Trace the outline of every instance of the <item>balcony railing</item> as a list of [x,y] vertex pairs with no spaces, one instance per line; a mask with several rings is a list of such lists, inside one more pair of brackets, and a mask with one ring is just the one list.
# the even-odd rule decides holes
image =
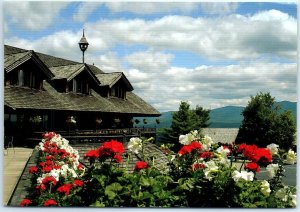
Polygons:
[[[55,132],[68,140],[72,143],[74,144],[87,143],[99,143],[103,142],[107,140],[114,139],[125,142],[127,141],[132,137],[155,137],[156,135],[156,128],[124,128],[122,129],[108,129],[90,130],[86,130],[64,131],[55,131]],[[42,135],[42,134],[46,132],[34,132],[32,137],[25,139],[33,146],[37,144],[41,141]]]

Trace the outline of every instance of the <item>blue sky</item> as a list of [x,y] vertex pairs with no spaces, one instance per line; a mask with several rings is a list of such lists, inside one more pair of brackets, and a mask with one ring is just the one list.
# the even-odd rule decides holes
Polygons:
[[3,5],[3,12],[4,43],[22,48],[29,49],[81,62],[81,53],[78,47],[78,43],[84,27],[86,37],[90,45],[86,53],[86,62],[96,65],[106,72],[123,71],[131,82],[136,93],[160,111],[177,110],[180,101],[189,101],[192,106],[199,105],[209,109],[229,105],[246,105],[250,97],[261,91],[270,93],[279,101],[284,100],[297,101],[297,7],[296,3],[228,2],[192,2],[180,3],[134,2],[97,2],[93,1],[75,2],[67,1],[51,2],[5,1]]

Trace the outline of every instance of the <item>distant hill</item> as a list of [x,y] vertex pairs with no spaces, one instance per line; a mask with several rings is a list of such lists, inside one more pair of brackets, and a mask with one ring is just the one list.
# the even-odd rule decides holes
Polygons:
[[[226,106],[220,108],[212,109],[210,113],[210,118],[209,122],[210,124],[209,128],[239,128],[240,125],[243,119],[243,117],[241,114],[244,108],[245,107],[237,106]],[[140,123],[135,127],[143,127],[143,126],[147,127],[168,128],[171,126],[172,120],[172,113],[175,111],[170,111],[166,112],[163,112],[161,116],[155,118],[145,117],[148,122],[145,126],[143,123],[143,118],[139,117]],[[283,101],[277,103],[282,107],[282,111],[287,110],[291,110],[296,120],[297,114],[297,103],[295,102]],[[160,124],[156,124],[156,119],[159,118],[160,120]]]

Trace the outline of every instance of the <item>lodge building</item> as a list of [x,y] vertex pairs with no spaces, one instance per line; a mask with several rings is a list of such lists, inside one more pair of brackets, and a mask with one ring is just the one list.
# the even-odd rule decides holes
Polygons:
[[37,131],[57,131],[88,130],[111,129],[129,129],[133,127],[133,117],[161,116],[158,111],[133,92],[134,89],[127,77],[121,72],[106,73],[94,65],[84,63],[84,52],[88,45],[84,35],[78,43],[83,54],[83,62],[77,62],[37,52],[7,45],[4,46],[4,134],[16,137],[19,142],[24,142],[22,138],[31,137],[30,133]]

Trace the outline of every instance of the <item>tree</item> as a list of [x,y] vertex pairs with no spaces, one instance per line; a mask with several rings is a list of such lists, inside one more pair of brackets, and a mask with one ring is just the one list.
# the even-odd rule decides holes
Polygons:
[[242,114],[244,118],[240,127],[236,142],[241,143],[255,144],[260,147],[264,147],[272,143],[278,144],[282,148],[287,149],[291,148],[295,139],[296,125],[291,111],[287,110],[287,111],[280,112],[280,106],[276,103],[274,98],[268,93],[260,93],[255,96],[256,97],[251,96],[251,99],[248,104],[243,111]]
[[171,128],[165,130],[165,131],[162,136],[161,140],[164,142],[173,143],[174,145],[174,150],[177,150],[180,146],[179,142],[178,141],[180,135],[186,134],[193,130],[202,130],[200,129],[206,127],[210,124],[207,123],[209,119],[209,110],[206,110],[199,106],[198,107],[197,105],[195,110],[190,109],[190,107],[189,103],[182,101],[179,106],[179,110],[173,113]]

